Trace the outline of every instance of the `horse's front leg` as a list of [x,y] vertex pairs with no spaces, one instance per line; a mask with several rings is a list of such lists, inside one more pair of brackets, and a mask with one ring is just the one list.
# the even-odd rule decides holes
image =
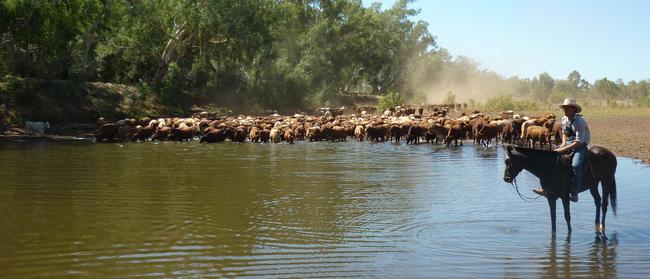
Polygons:
[[556,231],[556,198],[554,197],[547,197],[548,204],[549,204],[551,220],[552,228],[553,235]]
[[568,229],[568,233],[570,234],[572,230],[570,222],[571,220],[570,209],[570,205],[568,197],[562,197],[561,199],[563,204],[564,214],[565,219],[567,224]]

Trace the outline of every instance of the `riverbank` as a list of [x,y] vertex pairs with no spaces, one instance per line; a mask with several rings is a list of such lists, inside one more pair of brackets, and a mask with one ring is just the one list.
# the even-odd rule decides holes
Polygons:
[[15,77],[6,77],[0,81],[0,127],[30,121],[46,121],[63,126],[67,123],[77,123],[92,122],[101,116],[112,118],[136,117],[159,114],[154,98],[136,86],[96,82],[80,82],[65,80],[51,80],[31,79]]
[[[641,160],[646,164],[650,164],[650,109],[645,109],[611,110],[605,109],[590,113],[588,111],[585,117],[589,123],[591,134],[592,144],[603,146],[611,150],[615,155],[633,158]],[[94,137],[93,133],[97,125],[91,123],[69,123],[54,126],[44,135],[35,135],[19,127],[14,127],[0,131],[0,140],[42,140],[49,141],[72,140],[90,140]]]

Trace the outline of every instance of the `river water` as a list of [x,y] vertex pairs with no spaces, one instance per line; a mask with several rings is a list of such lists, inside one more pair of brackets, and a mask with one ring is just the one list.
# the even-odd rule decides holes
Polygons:
[[[85,142],[0,142],[0,277],[265,277],[443,278],[456,277],[645,277],[650,271],[650,168],[631,159],[619,158],[617,175],[618,197],[618,218],[609,211],[606,242],[596,242],[593,223],[595,208],[589,193],[582,193],[578,204],[572,204],[573,234],[568,236],[558,201],[558,236],[552,237],[547,202],[543,199],[526,202],[520,199],[510,185],[502,181],[504,148],[500,147],[482,148],[468,144],[459,148],[437,146],[347,141],[343,143],[247,144],[152,143],[100,144]],[[534,196],[530,189],[537,186],[535,178],[525,172],[517,179],[523,195]]]

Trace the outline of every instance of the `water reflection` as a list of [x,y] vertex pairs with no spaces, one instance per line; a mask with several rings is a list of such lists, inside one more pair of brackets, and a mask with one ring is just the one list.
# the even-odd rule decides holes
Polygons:
[[[548,249],[548,257],[542,259],[539,266],[540,272],[540,277],[547,278],[566,278],[574,276],[582,276],[605,278],[613,278],[617,277],[617,252],[618,240],[616,232],[609,237],[609,240],[603,240],[598,238],[584,248],[581,244],[572,244],[570,234],[562,240],[558,240],[555,236],[552,237]],[[586,252],[581,250],[586,248]]]
[[570,240],[570,235],[562,242],[560,254],[558,257],[557,239],[554,235],[551,239],[550,247],[548,253],[548,266],[542,266],[542,270],[541,274],[545,277],[552,278],[563,277],[567,277],[570,273],[571,269],[571,265]]
[[588,266],[588,273],[603,278],[613,278],[617,277],[617,259],[618,237],[617,232],[614,232],[605,239],[597,237],[592,244],[589,253],[589,258],[587,262]]
[[[0,144],[0,277],[68,277],[73,273],[94,277],[124,277],[146,275],[204,277],[274,277],[440,277],[639,277],[649,272],[650,226],[645,218],[650,198],[643,185],[650,179],[649,170],[622,159],[619,169],[619,218],[608,219],[608,226],[613,232],[605,242],[593,241],[593,203],[589,201],[572,206],[574,233],[572,238],[550,238],[547,201],[522,202],[503,179],[503,149],[499,147],[421,145],[372,144],[350,141],[345,143],[248,144],[148,143],[123,145],[75,143]],[[520,185],[534,185],[536,178],[522,174]],[[618,237],[626,241],[619,245]]]

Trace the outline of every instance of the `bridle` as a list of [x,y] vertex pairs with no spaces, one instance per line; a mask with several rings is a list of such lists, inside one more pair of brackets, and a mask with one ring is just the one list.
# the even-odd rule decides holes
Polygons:
[[530,202],[537,199],[542,196],[533,197],[535,198],[527,196],[520,193],[516,180],[516,175],[513,176],[510,170],[511,170],[512,165],[509,158],[506,158],[506,163],[505,161],[506,167],[506,172],[508,176],[509,179],[511,180],[510,183],[513,188],[518,195],[523,201]]

